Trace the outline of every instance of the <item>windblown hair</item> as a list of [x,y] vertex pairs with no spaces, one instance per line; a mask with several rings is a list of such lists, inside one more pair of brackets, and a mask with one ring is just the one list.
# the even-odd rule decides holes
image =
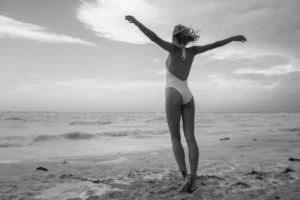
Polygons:
[[198,31],[195,30],[189,27],[186,27],[182,25],[176,25],[173,32],[173,40],[177,42],[179,46],[180,45],[186,46],[189,43],[196,42],[199,38]]

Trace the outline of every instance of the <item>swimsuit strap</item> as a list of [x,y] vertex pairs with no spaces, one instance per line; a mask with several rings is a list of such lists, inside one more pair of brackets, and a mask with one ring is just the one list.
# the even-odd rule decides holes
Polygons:
[[182,48],[182,53],[181,57],[184,61],[186,57],[186,49],[184,45]]
[[181,57],[184,61],[186,57],[186,50],[185,45],[181,44],[177,44],[175,43],[176,46],[180,48],[181,48],[182,52]]

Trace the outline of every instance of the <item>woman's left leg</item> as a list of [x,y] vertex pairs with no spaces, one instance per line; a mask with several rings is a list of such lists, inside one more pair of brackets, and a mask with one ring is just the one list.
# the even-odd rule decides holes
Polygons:
[[183,125],[184,134],[188,145],[189,158],[191,171],[191,180],[192,182],[190,188],[191,192],[195,190],[196,188],[196,177],[198,165],[199,153],[198,146],[195,138],[194,131],[194,127],[195,109],[194,100],[192,97],[192,100],[186,104],[182,105],[181,111],[182,115]]

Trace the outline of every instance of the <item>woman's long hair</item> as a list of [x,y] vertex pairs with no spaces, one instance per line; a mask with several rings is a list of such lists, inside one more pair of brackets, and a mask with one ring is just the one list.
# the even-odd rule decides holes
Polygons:
[[176,25],[173,32],[173,36],[172,38],[176,45],[177,44],[179,46],[185,46],[189,43],[196,42],[199,38],[198,31],[195,30],[189,27],[185,27],[185,26],[178,24],[180,25]]

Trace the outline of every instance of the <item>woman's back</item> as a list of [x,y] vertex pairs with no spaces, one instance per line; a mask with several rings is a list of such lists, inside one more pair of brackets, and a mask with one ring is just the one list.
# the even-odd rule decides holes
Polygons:
[[174,51],[169,51],[169,55],[166,61],[166,66],[171,73],[178,78],[183,81],[187,79],[189,75],[190,71],[193,61],[195,55],[192,48],[185,48],[186,54],[185,52],[185,56],[184,60],[182,57],[182,53],[183,49],[175,46]]

